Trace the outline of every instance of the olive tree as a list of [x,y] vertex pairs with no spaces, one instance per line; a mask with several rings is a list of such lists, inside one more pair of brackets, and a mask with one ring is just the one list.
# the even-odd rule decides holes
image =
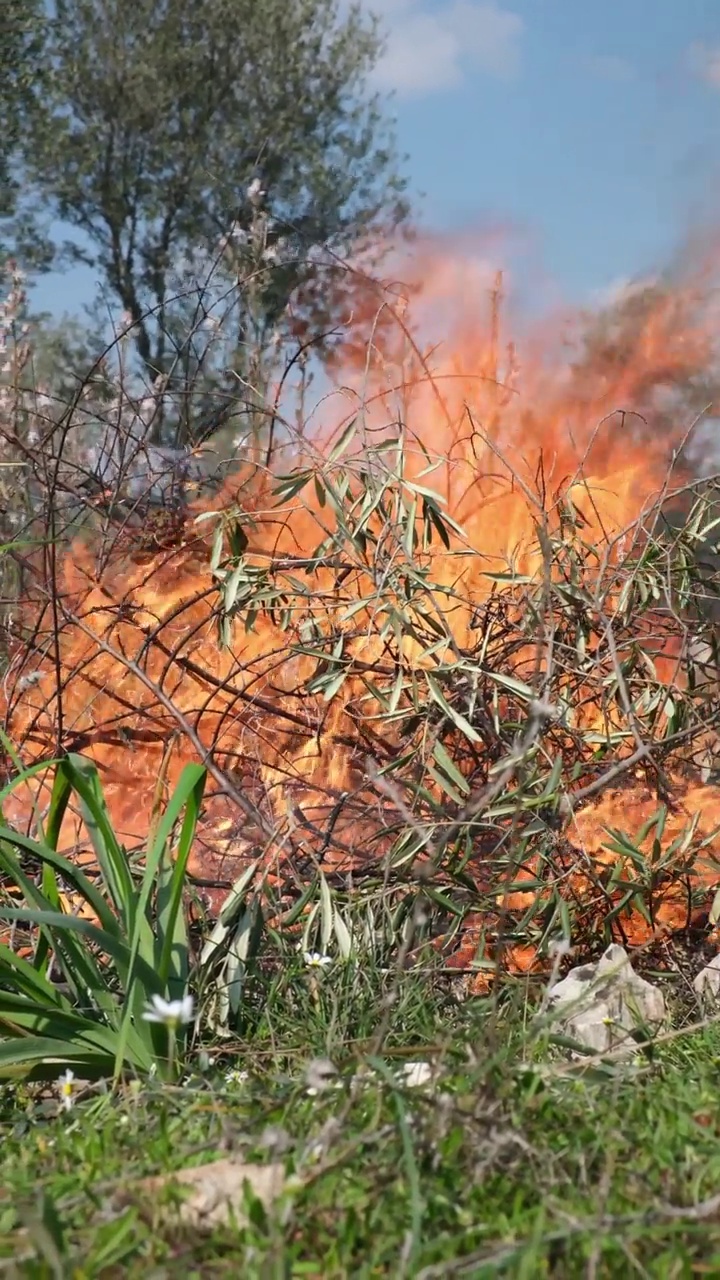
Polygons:
[[[333,324],[344,291],[336,286],[340,263],[361,245],[384,242],[407,224],[408,208],[391,126],[380,99],[368,89],[369,75],[383,47],[378,22],[358,5],[334,0],[77,0],[50,0],[46,44],[47,82],[35,97],[24,140],[24,173],[56,217],[76,232],[65,252],[94,268],[108,298],[123,312],[148,379],[168,379],[204,363],[193,338],[225,290],[224,336],[231,324],[233,357],[223,351],[223,362],[248,373],[242,354],[248,346],[282,345],[289,332],[313,339]],[[323,273],[328,287],[316,287]]]

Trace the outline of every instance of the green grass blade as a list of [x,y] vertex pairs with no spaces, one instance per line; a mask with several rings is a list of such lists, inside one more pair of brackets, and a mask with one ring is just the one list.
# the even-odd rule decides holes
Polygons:
[[[129,970],[130,953],[127,944],[121,939],[86,920],[62,913],[46,910],[33,910],[18,908],[0,908],[0,919],[13,920],[46,926],[58,933],[76,933],[92,941],[121,966]],[[139,976],[148,992],[161,994],[159,980],[152,966],[138,958],[136,962]]]
[[63,770],[80,801],[83,820],[87,829],[110,896],[128,937],[132,936],[137,905],[137,891],[130,873],[127,856],[118,841],[112,828],[97,768],[93,763],[78,755],[70,754],[60,764],[59,768]]
[[[89,989],[100,1007],[109,1012],[113,1006],[108,1003],[105,980],[91,953],[71,934],[57,934],[41,926],[41,938],[43,946],[36,949],[33,967],[40,971],[52,950],[65,978],[78,999]],[[95,908],[101,924],[109,933],[119,935],[118,922],[103,900],[89,884],[81,872],[60,855],[17,833],[10,832],[10,837],[15,843],[57,866]],[[58,904],[43,893],[25,873],[6,842],[0,838],[0,867],[22,891],[27,903],[42,911],[49,911],[66,921],[73,918],[58,910]]]
[[[0,992],[0,1029],[11,1037],[26,1039],[31,1035],[50,1037],[56,1042],[56,1047],[77,1046],[99,1051],[116,1058],[118,1034],[116,1030],[76,1011],[56,1010],[4,992]],[[148,1070],[153,1060],[153,1053],[139,1035],[130,1035],[124,1059],[125,1064]]]
[[[7,753],[18,771],[16,776],[14,777],[0,789],[0,813],[2,813],[2,802],[15,790],[22,784],[56,766],[61,762],[57,759],[44,760],[31,766],[25,767],[0,726],[0,743]],[[38,824],[38,834],[42,840],[44,833],[39,808],[36,817]]]
[[[34,967],[41,971],[46,956],[53,952],[66,980],[78,998],[87,990],[102,992],[105,985],[101,973],[90,952],[70,935],[56,937],[52,931],[41,924],[40,931],[45,946],[37,948],[34,960]],[[22,891],[27,903],[32,904],[37,911],[48,913],[55,918],[66,921],[73,918],[58,910],[54,901],[46,897],[42,890],[25,874],[17,860],[4,842],[0,840],[0,867]],[[22,837],[21,844],[30,839]],[[16,909],[5,908],[8,913]]]
[[114,1050],[116,1037],[112,1030],[76,1011],[58,1009],[10,992],[0,991],[0,1026],[18,1027],[20,1034],[27,1028],[37,1034],[48,1035],[58,1040],[76,1043],[79,1037],[85,1037],[90,1044]]
[[68,1000],[39,970],[5,944],[0,943],[0,990],[14,990],[45,1001],[59,1008],[71,1008]]
[[[159,967],[160,977],[167,985],[170,998],[181,998],[186,988],[189,966],[188,940],[183,907],[183,893],[186,881],[186,873],[201,807],[206,779],[206,769],[197,765],[188,765],[184,769],[157,833],[153,848],[148,853],[149,866],[157,860],[158,868],[164,865],[169,874],[158,887],[157,913],[158,935],[161,949]],[[170,838],[175,825],[184,808],[184,816],[174,862],[170,868]]]
[[[0,728],[0,735],[4,746],[18,770],[18,776],[12,779],[0,792],[0,816],[4,817],[2,807],[2,800],[23,783],[52,767],[57,767],[59,760],[43,761],[28,768],[23,768],[21,761],[7,737]],[[52,871],[43,864],[43,888],[48,898],[55,906],[59,906],[59,890]],[[35,953],[35,962],[39,969],[50,959],[46,936],[40,933]],[[43,841],[45,837],[41,811],[37,799],[33,797],[32,802],[39,839]]]
[[28,1036],[0,1043],[0,1079],[25,1078],[31,1073],[37,1077],[48,1080],[59,1078],[65,1068],[69,1067],[89,1078],[100,1078],[108,1076],[112,1070],[113,1056],[90,1050],[85,1046],[60,1042],[49,1036]]
[[0,867],[12,878],[28,897],[35,892],[37,887],[23,872],[21,866],[6,847],[13,845],[33,855],[39,860],[52,866],[85,901],[97,917],[104,929],[120,936],[119,922],[104,897],[76,865],[53,849],[5,826],[0,828]]
[[[139,964],[155,965],[160,994],[179,999],[185,992],[189,970],[189,943],[182,907],[182,897],[187,863],[199,815],[206,775],[205,769],[198,765],[187,765],[184,770],[149,848],[131,941],[126,1004],[120,1029],[118,1048],[118,1066],[124,1052],[125,1038],[134,1018],[137,1027],[146,994],[140,975]],[[184,808],[185,812],[176,864],[171,871],[169,842],[176,823]],[[156,885],[157,891],[155,930],[150,929],[148,921],[152,891]],[[157,1030],[148,1025],[148,1037],[155,1043]],[[170,983],[170,968],[174,962],[175,969]]]
[[72,784],[64,761],[59,761],[55,769],[54,779],[46,825],[44,840],[53,850],[57,850],[57,846],[63,819],[67,809],[72,791]]

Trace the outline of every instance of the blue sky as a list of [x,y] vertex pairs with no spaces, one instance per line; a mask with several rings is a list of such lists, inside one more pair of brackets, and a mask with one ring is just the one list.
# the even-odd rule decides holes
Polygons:
[[[396,91],[393,107],[414,190],[425,193],[420,209],[432,229],[453,230],[507,224],[521,234],[536,265],[554,281],[566,300],[583,300],[628,278],[663,267],[687,230],[720,217],[720,0],[514,0],[508,4],[463,0],[376,0],[369,6],[382,15],[388,32],[388,50],[375,75],[378,88]],[[35,292],[34,302],[55,312],[78,310],[94,291],[92,274],[77,271],[43,281]]]

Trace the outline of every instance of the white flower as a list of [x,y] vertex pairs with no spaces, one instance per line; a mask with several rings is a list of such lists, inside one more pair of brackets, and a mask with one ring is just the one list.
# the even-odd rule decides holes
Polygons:
[[145,1021],[162,1024],[171,1029],[175,1029],[178,1025],[190,1022],[193,1016],[193,996],[187,993],[182,999],[168,1001],[157,995],[152,996],[142,1016]]
[[418,1062],[408,1062],[402,1065],[400,1072],[402,1078],[402,1082],[405,1086],[410,1088],[423,1086],[432,1080],[433,1073],[430,1064],[420,1061]]
[[66,1111],[70,1110],[74,1104],[74,1100],[75,1078],[74,1073],[71,1069],[67,1069],[64,1075],[59,1078],[58,1082],[58,1086],[63,1106]]
[[558,961],[572,953],[572,948],[570,942],[566,939],[562,938],[551,940],[548,945],[548,954],[551,960],[556,960]]
[[332,964],[332,960],[329,956],[321,954],[317,952],[305,952],[303,958],[306,965],[311,968],[323,969]]
[[256,205],[260,203],[265,193],[262,187],[260,179],[256,177],[252,180],[247,189],[246,195],[249,202]]
[[229,1084],[242,1084],[247,1082],[249,1078],[249,1074],[247,1071],[234,1068],[227,1071],[225,1075],[225,1081]]
[[337,1069],[329,1059],[319,1058],[311,1061],[307,1066],[305,1074],[306,1090],[307,1096],[314,1097],[330,1088],[338,1089],[341,1083],[337,1080]]

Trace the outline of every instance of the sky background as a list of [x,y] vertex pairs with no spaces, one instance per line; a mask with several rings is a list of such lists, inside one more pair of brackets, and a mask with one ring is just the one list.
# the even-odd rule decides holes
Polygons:
[[[720,220],[720,0],[516,0],[508,5],[467,0],[376,0],[368,6],[381,14],[388,34],[387,52],[375,72],[375,87],[392,92],[399,140],[424,224],[453,238],[461,231],[507,228],[522,242],[534,265],[568,301],[586,301],[627,280],[664,267],[688,230]],[[85,269],[44,278],[32,293],[35,305],[54,313],[77,312],[94,296],[94,275]]]

